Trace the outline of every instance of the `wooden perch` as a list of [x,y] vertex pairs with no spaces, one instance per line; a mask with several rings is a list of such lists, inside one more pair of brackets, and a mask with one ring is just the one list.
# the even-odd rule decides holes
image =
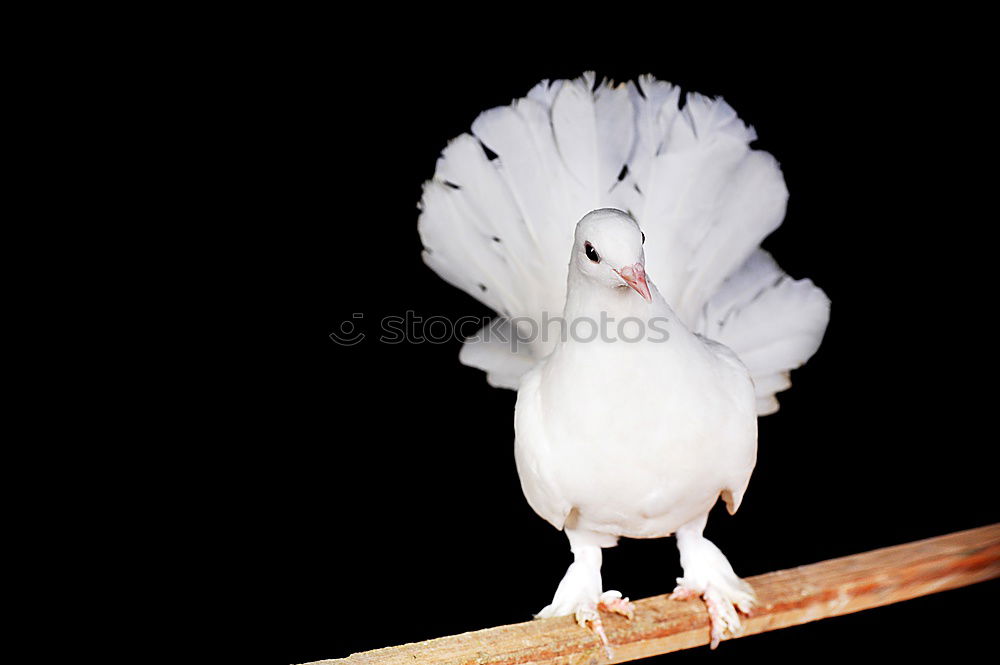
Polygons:
[[[1000,523],[989,526],[748,578],[758,594],[760,604],[751,618],[744,620],[745,636],[863,610],[1000,577]],[[635,618],[630,622],[620,616],[604,614],[603,620],[615,657],[609,661],[595,636],[577,625],[572,617],[561,617],[493,628],[351,655],[344,659],[318,661],[315,665],[356,665],[439,664],[498,665],[610,663],[623,662],[709,644],[709,619],[702,601],[673,601],[662,595],[637,601]]]

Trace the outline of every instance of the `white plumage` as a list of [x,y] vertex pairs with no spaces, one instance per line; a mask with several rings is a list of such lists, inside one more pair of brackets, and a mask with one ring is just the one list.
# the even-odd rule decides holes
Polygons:
[[[788,190],[773,157],[748,146],[757,137],[725,102],[689,93],[682,110],[680,89],[647,76],[625,85],[598,84],[590,73],[575,81],[544,81],[511,105],[486,111],[442,152],[434,178],[425,185],[419,226],[427,263],[444,278],[500,313],[490,332],[467,340],[459,356],[463,363],[483,369],[492,385],[519,389],[516,417],[516,458],[524,492],[534,511],[568,535],[575,558],[543,616],[573,613],[601,632],[597,606],[628,613],[630,605],[615,592],[601,592],[600,548],[614,545],[619,536],[643,538],[677,534],[684,571],[677,595],[703,595],[713,617],[713,643],[739,626],[734,607],[748,610],[753,595],[717,549],[701,535],[709,510],[721,494],[733,513],[743,497],[756,457],[756,416],[777,411],[776,393],[790,386],[789,371],[805,362],[819,346],[829,316],[829,300],[808,280],[791,280],[758,245],[783,219]],[[540,322],[553,318],[598,320],[602,314],[619,321],[632,316],[647,333],[658,325],[668,332],[667,341],[578,341],[558,327],[546,338],[536,334]]]

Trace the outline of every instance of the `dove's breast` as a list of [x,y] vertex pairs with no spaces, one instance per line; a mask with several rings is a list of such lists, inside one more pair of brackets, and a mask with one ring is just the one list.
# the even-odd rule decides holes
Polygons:
[[518,467],[525,493],[534,510],[558,527],[572,510],[583,528],[635,538],[665,536],[709,510],[723,490],[743,492],[756,458],[756,416],[752,385],[743,367],[721,358],[699,344],[675,349],[595,346],[554,355],[522,384],[516,418]]

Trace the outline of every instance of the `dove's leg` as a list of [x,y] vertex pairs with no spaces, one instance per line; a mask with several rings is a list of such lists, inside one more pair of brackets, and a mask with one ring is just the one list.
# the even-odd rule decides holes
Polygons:
[[565,529],[575,559],[560,582],[552,602],[537,614],[537,619],[573,614],[582,626],[590,626],[607,648],[608,644],[598,610],[612,611],[632,619],[634,608],[627,598],[623,598],[620,592],[611,590],[603,592],[600,571],[602,560],[601,548],[614,546],[617,541],[616,537],[583,530]]
[[698,596],[705,600],[711,620],[711,648],[715,649],[726,634],[735,635],[742,629],[737,610],[749,614],[756,600],[752,587],[735,574],[731,565],[719,549],[702,535],[708,516],[706,515],[678,529],[676,535],[684,576],[677,579],[677,586],[671,597],[682,600]]

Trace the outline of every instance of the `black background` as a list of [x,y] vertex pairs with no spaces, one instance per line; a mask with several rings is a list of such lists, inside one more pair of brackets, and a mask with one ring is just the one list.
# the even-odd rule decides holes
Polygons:
[[[758,464],[740,513],[731,518],[717,508],[706,530],[744,577],[996,522],[992,459],[994,435],[982,425],[991,412],[992,389],[978,387],[994,365],[989,320],[995,303],[981,291],[988,285],[995,171],[979,158],[991,150],[994,108],[983,108],[977,62],[931,44],[886,45],[848,38],[819,46],[780,44],[766,55],[748,45],[721,54],[710,44],[633,54],[601,48],[559,58],[521,56],[491,40],[398,52],[383,66],[359,68],[350,49],[328,49],[324,42],[283,40],[279,64],[260,60],[269,85],[253,97],[261,126],[249,129],[248,159],[262,159],[273,177],[257,209],[231,249],[238,261],[222,275],[247,302],[230,320],[230,341],[244,351],[234,383],[235,424],[224,432],[233,446],[231,476],[238,479],[216,524],[238,553],[219,561],[216,573],[245,580],[238,593],[256,608],[266,627],[242,637],[267,662],[302,662],[528,619],[549,601],[571,557],[564,537],[532,512],[521,493],[512,454],[514,392],[489,388],[482,373],[458,364],[459,343],[386,346],[375,341],[379,318],[406,312],[449,317],[493,313],[441,280],[421,262],[416,203],[446,141],[468,129],[478,112],[524,95],[539,79],[577,76],[586,68],[620,81],[648,72],[690,90],[724,97],[761,137],[755,145],[779,159],[791,194],[784,224],[764,244],[793,277],[811,277],[832,299],[832,318],[822,347],[780,396],[781,411],[760,421]],[[995,582],[802,627],[667,656],[672,660],[728,660],[755,655],[812,656],[972,654],[987,628]],[[634,598],[669,592],[680,572],[674,540],[627,541],[605,552],[604,584]],[[336,346],[327,335],[359,312],[370,337],[354,348]]]

